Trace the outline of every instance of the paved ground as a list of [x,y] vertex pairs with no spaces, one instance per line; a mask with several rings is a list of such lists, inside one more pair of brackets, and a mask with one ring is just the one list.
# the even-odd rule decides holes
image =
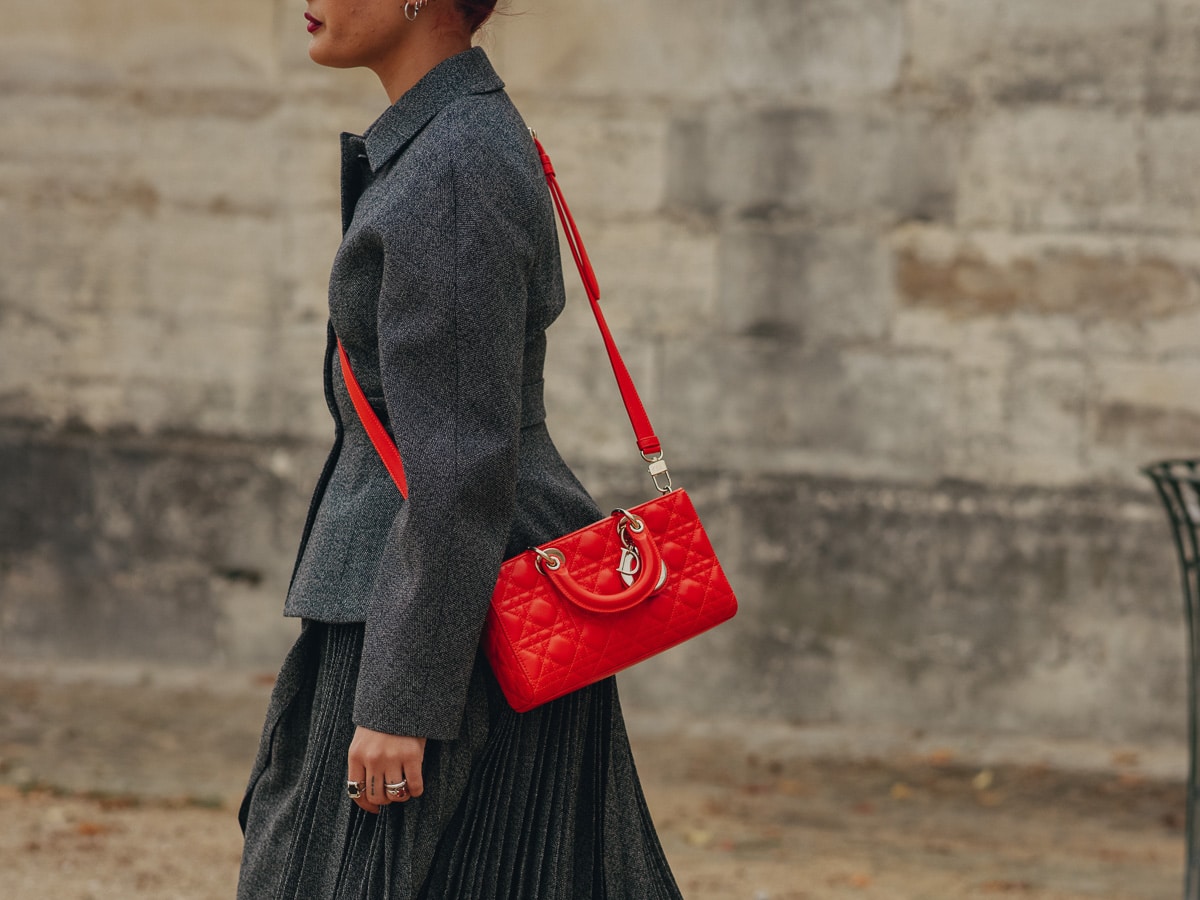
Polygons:
[[[1161,750],[1022,742],[760,726],[741,736],[733,723],[676,722],[633,714],[629,717],[641,773],[666,848],[688,900],[969,900],[973,898],[1152,900],[1181,896],[1183,803],[1178,747]],[[232,897],[240,845],[233,810],[254,745],[270,679],[245,674],[122,671],[41,673],[0,668],[0,898],[7,900],[203,900]]]

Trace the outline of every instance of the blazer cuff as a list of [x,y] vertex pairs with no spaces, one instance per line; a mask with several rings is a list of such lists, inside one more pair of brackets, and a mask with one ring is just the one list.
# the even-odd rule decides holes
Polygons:
[[465,712],[469,678],[460,684],[439,679],[436,673],[423,673],[400,669],[389,672],[367,667],[365,657],[359,673],[353,715],[354,725],[388,734],[442,741],[456,740],[460,735]]

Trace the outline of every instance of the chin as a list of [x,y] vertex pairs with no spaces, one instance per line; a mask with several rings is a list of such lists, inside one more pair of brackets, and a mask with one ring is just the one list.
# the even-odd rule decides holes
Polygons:
[[319,39],[311,42],[308,48],[308,54],[311,60],[321,66],[340,69],[353,68],[360,64],[355,60],[348,59],[334,51]]

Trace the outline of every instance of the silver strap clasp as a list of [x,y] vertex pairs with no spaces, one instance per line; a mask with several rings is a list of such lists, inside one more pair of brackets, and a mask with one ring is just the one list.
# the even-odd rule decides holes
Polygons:
[[662,453],[648,454],[642,452],[642,457],[648,464],[648,472],[660,494],[666,494],[672,491],[672,482],[667,464]]

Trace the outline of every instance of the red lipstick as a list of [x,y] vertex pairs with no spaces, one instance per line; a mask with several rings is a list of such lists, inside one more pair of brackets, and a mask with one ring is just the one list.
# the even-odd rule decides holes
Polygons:
[[306,12],[305,17],[308,22],[307,29],[309,33],[314,33],[323,26],[323,23],[310,14]]

